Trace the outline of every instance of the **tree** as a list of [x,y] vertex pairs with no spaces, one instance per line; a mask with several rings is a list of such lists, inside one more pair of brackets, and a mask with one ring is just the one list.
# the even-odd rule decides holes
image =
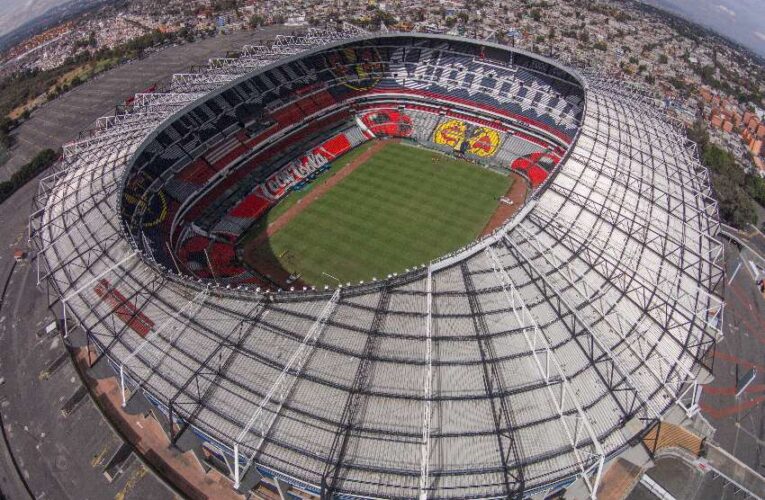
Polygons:
[[186,27],[184,27],[177,31],[177,36],[189,42],[193,42],[194,40],[194,36],[192,32]]
[[753,199],[761,198],[765,202],[765,181],[746,174],[737,164],[732,154],[709,142],[709,137],[706,127],[703,122],[697,121],[686,132],[689,138],[697,143],[701,156],[702,163],[710,170],[713,188],[717,198],[721,218],[730,225],[741,228],[750,223],[757,224],[757,216]]
[[699,152],[703,154],[703,152],[707,147],[709,143],[709,134],[705,124],[702,120],[697,119],[691,127],[687,129],[687,134],[688,138],[697,144]]
[[713,181],[714,189],[718,199],[718,204],[721,218],[731,225],[738,228],[744,228],[748,223],[756,224],[757,220],[756,210],[752,201],[747,195],[742,188],[737,185],[730,179],[723,176],[713,175]]
[[262,16],[256,14],[256,15],[251,16],[250,21],[249,19],[249,24],[251,28],[255,28],[263,24],[264,20]]
[[759,204],[765,207],[765,179],[756,174],[749,173],[745,175],[744,183],[744,187],[747,193]]

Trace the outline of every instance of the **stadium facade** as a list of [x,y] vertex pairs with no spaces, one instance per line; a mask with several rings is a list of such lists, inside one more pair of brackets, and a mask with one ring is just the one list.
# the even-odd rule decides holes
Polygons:
[[[716,292],[722,281],[717,211],[707,174],[680,128],[667,119],[652,97],[628,85],[570,69],[542,57],[500,45],[448,36],[311,31],[300,37],[278,37],[269,45],[245,47],[237,57],[213,60],[197,72],[174,76],[167,88],[136,96],[130,107],[102,120],[68,146],[54,173],[41,181],[29,233],[37,248],[39,282],[47,281],[60,299],[67,330],[79,328],[119,377],[124,402],[144,396],[170,420],[172,439],[191,432],[227,465],[235,487],[246,488],[261,475],[278,479],[308,493],[351,498],[503,498],[557,490],[580,478],[594,496],[605,462],[634,444],[641,434],[674,407],[693,417],[720,330],[723,305]],[[513,168],[525,175],[534,189],[526,204],[495,232],[450,255],[380,280],[322,290],[270,291],[263,277],[237,264],[235,243],[249,224],[297,182],[348,149],[377,136],[395,136]]]

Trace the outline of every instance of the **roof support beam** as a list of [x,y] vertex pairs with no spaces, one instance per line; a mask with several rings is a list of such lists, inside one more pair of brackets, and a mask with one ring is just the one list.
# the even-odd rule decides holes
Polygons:
[[343,411],[340,425],[335,433],[328,455],[321,482],[322,498],[332,498],[339,487],[342,480],[341,475],[347,450],[357,424],[357,417],[362,408],[362,403],[366,396],[373,359],[377,348],[380,330],[384,324],[385,317],[390,296],[387,287],[383,287],[380,291],[380,295],[374,316],[365,343],[363,352],[355,373],[353,384],[349,392]]
[[524,469],[526,465],[523,451],[515,435],[517,425],[513,410],[504,395],[505,391],[504,375],[498,365],[497,356],[483,312],[477,297],[471,274],[465,261],[461,265],[461,269],[472,318],[483,369],[483,380],[489,402],[496,431],[497,442],[504,479],[505,497],[510,498],[523,497],[525,486]]
[[[488,247],[486,252],[491,260],[494,273],[499,281],[517,322],[520,326],[525,340],[533,356],[541,378],[545,381],[550,398],[557,412],[578,463],[582,477],[591,494],[591,498],[595,500],[605,459],[603,448],[585,413],[567,376],[544,334],[526,306],[524,300],[515,287],[509,275],[500,262],[493,247]],[[570,416],[567,406],[574,405],[575,414]],[[553,385],[560,385],[560,393],[557,395]],[[579,431],[584,428],[584,437]],[[570,420],[574,420],[573,429]]]
[[[609,348],[609,352],[619,360],[619,366],[629,366],[623,358],[623,353],[629,351],[634,359],[640,360],[642,365],[666,393],[685,410],[690,418],[699,408],[685,408],[680,402],[679,397],[687,384],[696,385],[695,376],[678,360],[668,360],[660,353],[652,351],[652,339],[647,339],[646,334],[651,330],[643,324],[643,318],[636,324],[629,319],[622,317],[613,304],[601,308],[600,300],[593,300],[598,290],[587,290],[587,281],[583,274],[574,269],[569,263],[559,257],[555,249],[546,245],[521,225],[516,232],[539,252],[539,256],[581,296],[589,300],[592,308],[597,311],[610,332],[615,333],[622,339],[618,351]],[[634,386],[650,401],[654,390],[638,384]],[[670,379],[674,371],[673,366],[678,367],[683,376]],[[625,332],[624,327],[632,322],[631,332]],[[654,356],[649,356],[649,352],[654,352]]]
[[426,326],[425,330],[426,342],[426,359],[427,371],[424,383],[424,402],[422,428],[421,463],[420,486],[420,500],[426,500],[428,496],[429,483],[431,439],[430,438],[432,403],[432,380],[433,376],[432,351],[432,269],[428,267],[426,286],[427,301],[426,308]]
[[[591,324],[569,300],[533,262],[525,256],[524,252],[513,242],[505,236],[503,242],[514,258],[527,272],[531,277],[535,278],[535,284],[562,320],[564,324],[611,392],[627,418],[642,410],[649,419],[660,419],[661,411],[651,402],[650,398],[639,391],[631,375],[623,370],[615,355],[608,346],[603,343],[598,335],[593,332]],[[600,370],[598,364],[606,364],[605,372]],[[574,318],[570,325],[566,319],[569,315]],[[587,337],[586,343],[580,342],[579,337]]]
[[[702,329],[701,335],[707,338],[710,344],[723,336],[721,321],[725,303],[705,287],[698,285],[692,286],[693,291],[689,292],[679,288],[677,277],[673,275],[667,276],[639,265],[641,259],[633,254],[626,256],[621,252],[606,238],[598,234],[594,234],[593,228],[584,229],[572,220],[562,220],[541,207],[530,220],[543,231],[549,234],[608,279],[615,283],[613,275],[617,269],[625,276],[620,285],[625,293],[640,295],[645,299],[634,302],[644,309],[656,309],[659,304],[670,306],[672,310],[681,313],[682,317],[691,323],[699,322]],[[674,314],[664,312],[656,319],[664,329],[670,329],[673,323],[679,324]],[[637,271],[644,268],[648,276]],[[710,335],[706,332],[707,328],[714,334]],[[629,281],[625,278],[628,273]]]
[[[178,389],[174,395],[169,399],[168,410],[168,417],[171,427],[171,444],[175,444],[177,440],[192,423],[214,390],[220,378],[224,376],[239,351],[255,329],[267,308],[267,304],[263,304],[263,297],[261,296],[251,309],[241,320],[209,354],[194,372]],[[187,416],[180,415],[176,408],[191,405],[192,407]],[[176,416],[182,417],[183,422],[178,432],[174,432],[174,421]],[[219,362],[216,369],[212,366],[217,356]],[[194,385],[194,396],[189,388]],[[228,352],[223,362],[224,351]]]
[[[210,288],[206,287],[200,291],[182,307],[174,312],[156,329],[151,332],[138,347],[122,360],[119,370],[120,372],[120,385],[122,401],[122,406],[125,407],[127,403],[126,390],[126,383],[125,369],[126,365],[130,368],[129,363],[146,348],[147,345],[154,347],[153,342],[158,336],[182,315],[183,315],[188,308],[195,306],[193,312],[186,313],[185,318],[180,325],[176,325],[174,329],[176,335],[180,334],[194,315],[198,313],[210,292]],[[138,386],[145,380],[139,376],[135,382]],[[159,365],[159,361],[154,364]]]
[[[340,297],[340,288],[338,288],[326,304],[299,346],[292,355],[266,395],[262,400],[236,438],[234,442],[234,488],[239,488],[241,478],[251,466],[254,458],[264,441],[282,407],[292,391],[316,342],[324,330],[326,322],[332,314]],[[241,457],[240,447],[249,444],[252,438],[250,434],[254,429],[259,436],[259,443],[251,448],[251,452]],[[276,404],[276,408],[272,413],[265,409],[271,403]],[[244,467],[240,462],[240,458],[244,458]]]

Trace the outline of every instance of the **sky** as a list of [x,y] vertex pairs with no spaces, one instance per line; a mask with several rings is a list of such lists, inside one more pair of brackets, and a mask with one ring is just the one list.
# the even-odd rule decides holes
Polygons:
[[28,21],[42,14],[52,7],[65,3],[69,0],[0,0],[0,36],[4,35]]
[[765,0],[643,0],[647,3],[664,8],[678,14],[682,17],[703,25],[732,39],[751,49],[760,55],[765,57]]

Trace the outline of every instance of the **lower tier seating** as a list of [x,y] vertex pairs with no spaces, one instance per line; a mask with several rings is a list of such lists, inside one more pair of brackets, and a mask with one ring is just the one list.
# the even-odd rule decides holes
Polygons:
[[[410,139],[429,147],[477,161],[512,169],[526,177],[533,188],[541,185],[560,160],[563,152],[561,147],[532,134],[511,129],[508,125],[460,110],[418,103],[402,105],[368,103],[355,108],[355,121],[347,110],[329,115],[310,127],[305,127],[266,146],[233,169],[228,167],[249,151],[252,141],[239,133],[219,142],[209,151],[168,179],[162,191],[163,201],[158,207],[166,212],[161,222],[148,227],[144,220],[144,231],[157,261],[169,268],[179,267],[181,271],[196,277],[214,279],[228,283],[264,283],[262,279],[239,262],[236,252],[236,241],[277,203],[293,189],[300,189],[323,171],[330,168],[334,160],[373,137],[397,137]],[[179,206],[205,186],[214,175],[222,169],[228,169],[225,177],[187,208],[176,226],[176,234],[168,235]],[[173,257],[163,241],[179,241]],[[317,130],[332,130],[321,137]],[[195,224],[197,232],[189,230],[191,222]],[[306,150],[304,144],[313,142],[314,146]]]

